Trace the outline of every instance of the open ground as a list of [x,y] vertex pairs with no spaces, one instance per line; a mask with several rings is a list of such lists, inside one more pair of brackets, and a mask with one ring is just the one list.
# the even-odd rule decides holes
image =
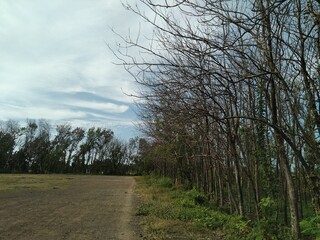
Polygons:
[[0,175],[0,239],[6,240],[15,239],[45,239],[49,240],[54,239],[87,239],[130,240],[139,239],[139,227],[138,220],[135,214],[136,198],[133,192],[135,181],[133,177],[103,176],[51,175]]

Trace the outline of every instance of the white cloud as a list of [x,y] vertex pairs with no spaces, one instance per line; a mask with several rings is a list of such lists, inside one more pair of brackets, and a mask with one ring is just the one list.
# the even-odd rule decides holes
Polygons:
[[[67,118],[83,118],[87,115],[86,114],[85,112],[77,111],[73,111],[66,109],[52,109],[45,107],[34,107],[30,106],[26,107],[21,107],[13,105],[2,105],[1,109],[0,110],[0,114],[2,117],[1,121],[2,120],[13,119],[17,119],[21,120],[29,118],[34,119],[44,119],[57,120]],[[4,119],[3,116],[8,116]]]
[[70,101],[67,103],[73,106],[85,108],[89,108],[95,110],[103,111],[108,112],[122,113],[128,110],[130,108],[126,105],[119,105],[111,103],[90,102],[88,102],[90,101]]
[[[136,86],[133,79],[122,67],[112,64],[116,59],[108,49],[107,44],[112,45],[119,40],[108,27],[112,27],[122,34],[127,34],[129,27],[134,34],[139,27],[140,20],[132,13],[126,11],[119,0],[14,0],[0,0],[0,114],[2,119],[9,119],[42,118],[59,120],[68,118],[81,119],[94,116],[91,112],[98,111],[119,114],[130,111],[129,104],[134,100],[126,95],[135,93]],[[108,99],[120,102],[116,104],[112,102],[79,101],[75,99],[63,99],[53,96],[43,96],[47,92],[89,92]],[[86,112],[83,108],[92,109]],[[135,4],[135,0],[128,1]],[[94,122],[95,119],[87,119]]]
[[[27,90],[37,88],[72,89],[94,91],[101,95],[102,91],[106,91],[110,98],[121,100],[123,85],[132,85],[127,90],[132,91],[133,79],[120,67],[110,63],[115,60],[105,43],[112,43],[116,41],[108,26],[113,26],[122,33],[129,28],[136,28],[138,20],[131,22],[132,14],[123,18],[125,11],[118,0],[114,1],[107,0],[99,1],[78,0],[76,5],[74,1],[58,0],[54,1],[18,0],[16,1],[1,1],[0,13],[2,17],[0,21],[1,36],[0,41],[0,61],[1,79],[14,88],[18,85]],[[131,101],[127,97],[125,101]]]

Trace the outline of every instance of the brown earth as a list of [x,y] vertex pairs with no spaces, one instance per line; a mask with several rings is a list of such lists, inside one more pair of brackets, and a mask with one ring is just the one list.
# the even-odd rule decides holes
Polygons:
[[29,189],[16,191],[10,191],[0,192],[0,240],[30,240],[34,239],[57,240],[63,239],[76,240],[104,239],[111,240],[135,240],[140,238],[138,220],[135,213],[136,198],[133,192],[135,181],[133,177],[101,176],[69,176],[75,179],[69,184],[61,188],[55,188],[44,190],[33,190]]

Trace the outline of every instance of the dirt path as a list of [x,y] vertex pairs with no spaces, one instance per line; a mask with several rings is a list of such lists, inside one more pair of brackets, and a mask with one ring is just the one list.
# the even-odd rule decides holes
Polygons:
[[0,239],[7,240],[37,239],[56,240],[64,239],[85,240],[96,239],[119,240],[134,240],[139,239],[139,234],[136,229],[138,225],[134,216],[135,197],[133,193],[134,179],[130,177],[100,176],[71,176],[75,179],[66,187],[60,189],[40,190],[29,190],[5,192],[0,192]]

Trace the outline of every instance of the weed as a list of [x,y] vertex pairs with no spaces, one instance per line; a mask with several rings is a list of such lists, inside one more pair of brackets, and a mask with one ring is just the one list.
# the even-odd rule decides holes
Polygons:
[[209,204],[208,199],[204,194],[199,192],[194,188],[191,190],[190,190],[186,193],[188,197],[189,197],[195,202],[193,203],[197,205],[208,206]]
[[158,182],[158,185],[161,187],[167,188],[171,188],[173,187],[173,183],[171,179],[172,178],[166,177],[162,178],[160,178]]
[[152,209],[152,204],[148,203],[144,203],[140,204],[136,212],[136,215],[139,216],[147,216],[151,213]]
[[229,239],[233,237],[244,240],[244,236],[251,230],[248,222],[244,221],[239,217],[226,214],[215,210],[209,207],[208,198],[203,194],[194,189],[187,191],[180,189],[174,188],[171,179],[168,178],[156,179],[150,176],[137,179],[138,185],[137,191],[142,197],[144,202],[138,207],[137,215],[145,216],[145,229],[148,239],[217,239]]
[[282,224],[278,223],[276,213],[275,215],[276,210],[276,206],[275,202],[272,198],[268,197],[264,198],[262,198],[259,204],[260,209],[261,213],[261,217],[260,222],[253,227],[252,231],[248,235],[248,239],[262,240],[267,239],[291,239],[291,237],[290,228]]
[[[137,192],[142,196],[144,202],[139,207],[136,215],[145,216],[145,223],[148,239],[220,239],[239,240],[244,239],[248,240],[281,239],[291,239],[290,227],[278,223],[276,216],[276,205],[274,200],[269,197],[261,199],[259,206],[261,215],[260,223],[254,223],[239,216],[227,214],[226,212],[218,211],[211,206],[206,195],[197,191],[196,189],[184,190],[181,188],[175,188],[170,178],[158,178],[150,176],[146,177],[137,178],[138,186]],[[320,216],[302,220],[300,224],[303,236],[309,239],[315,239],[320,240]]]
[[311,236],[316,238],[316,240],[320,240],[320,216],[317,216],[312,218],[306,219],[300,222],[301,229],[304,236]]

